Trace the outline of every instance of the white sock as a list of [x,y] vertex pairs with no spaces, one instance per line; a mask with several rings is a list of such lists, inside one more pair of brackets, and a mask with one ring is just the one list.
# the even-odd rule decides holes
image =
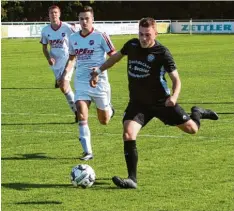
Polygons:
[[109,112],[109,116],[111,119],[112,113],[113,115],[113,110],[112,109],[110,105],[108,110]]
[[107,95],[110,105],[111,103],[111,89],[110,87],[107,91]]
[[[107,96],[109,100],[109,105],[110,105],[111,105],[111,88],[109,88],[107,92]],[[109,116],[111,117],[113,113],[113,111],[111,107],[112,106],[110,106],[109,107],[108,112],[109,110]]]
[[80,121],[78,122],[79,132],[79,139],[81,143],[83,150],[86,153],[92,153],[91,140],[91,135],[90,130],[88,124],[88,122],[86,121]]
[[71,110],[75,113],[77,110],[76,111],[76,106],[74,100],[74,94],[72,90],[71,89],[68,93],[64,94],[68,103],[69,106]]

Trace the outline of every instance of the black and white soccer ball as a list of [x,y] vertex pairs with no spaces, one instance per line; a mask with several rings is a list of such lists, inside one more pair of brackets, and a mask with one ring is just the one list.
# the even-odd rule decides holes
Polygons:
[[95,181],[96,177],[95,172],[92,167],[86,164],[80,164],[72,168],[71,175],[70,173],[71,179],[71,183],[76,187],[81,186],[83,188],[87,188],[92,186]]

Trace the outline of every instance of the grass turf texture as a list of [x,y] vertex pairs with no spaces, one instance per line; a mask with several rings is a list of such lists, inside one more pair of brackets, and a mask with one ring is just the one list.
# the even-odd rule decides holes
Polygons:
[[[213,109],[219,113],[221,119],[217,121],[201,121],[201,129],[197,135],[187,135],[175,127],[165,126],[155,118],[140,132],[137,142],[139,156],[138,173],[138,188],[134,190],[122,190],[115,187],[110,178],[115,175],[126,177],[127,173],[123,154],[122,133],[122,116],[128,101],[126,66],[126,57],[109,71],[109,76],[112,87],[112,102],[116,110],[116,115],[107,126],[101,126],[97,121],[95,107],[91,106],[89,122],[94,153],[94,160],[86,162],[94,168],[97,176],[96,183],[89,189],[74,188],[71,184],[69,175],[73,166],[82,163],[78,158],[82,150],[78,140],[77,125],[73,124],[74,118],[63,96],[58,89],[54,89],[54,78],[42,53],[42,49],[38,39],[2,39],[2,193],[2,210],[7,211],[61,210],[68,211],[72,210],[93,211],[160,211],[185,210],[206,211],[234,210],[234,181],[233,177],[234,167],[234,140],[233,135],[234,109],[234,90],[233,86],[234,74],[233,70],[234,64],[233,55],[234,35],[159,35],[158,40],[170,49],[176,62],[182,83],[182,90],[180,95],[179,102],[186,111],[190,113],[190,108],[195,105]],[[131,36],[113,36],[112,40],[118,50]]]

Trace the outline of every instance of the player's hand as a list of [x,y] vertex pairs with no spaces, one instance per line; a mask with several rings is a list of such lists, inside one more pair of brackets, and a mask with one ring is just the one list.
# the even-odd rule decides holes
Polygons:
[[174,107],[176,105],[177,99],[177,98],[173,96],[169,96],[171,97],[168,97],[165,103],[165,106],[168,107]]
[[89,82],[90,82],[90,86],[94,88],[97,86],[98,80],[98,75],[96,76],[92,76]]
[[93,71],[90,73],[91,77],[90,82],[90,86],[94,88],[97,86],[98,80],[98,73],[95,71],[99,69],[98,67],[91,67],[93,68],[89,68]]
[[48,61],[49,65],[53,66],[55,63],[55,59],[53,58],[52,58],[48,59]]
[[93,68],[89,68],[93,71],[90,73],[91,77],[95,77],[98,76],[97,70],[100,68],[97,67],[91,67]]

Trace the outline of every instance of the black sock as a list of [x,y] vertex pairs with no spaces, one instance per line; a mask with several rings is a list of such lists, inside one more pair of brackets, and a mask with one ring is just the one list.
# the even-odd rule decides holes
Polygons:
[[138,154],[136,146],[136,141],[134,140],[126,141],[124,141],[124,149],[125,159],[128,171],[128,177],[132,179],[135,182],[137,182],[137,176],[136,178],[137,170]]
[[190,116],[193,121],[197,124],[198,128],[200,128],[200,122],[201,116],[200,112],[196,111],[194,112],[192,112]]

